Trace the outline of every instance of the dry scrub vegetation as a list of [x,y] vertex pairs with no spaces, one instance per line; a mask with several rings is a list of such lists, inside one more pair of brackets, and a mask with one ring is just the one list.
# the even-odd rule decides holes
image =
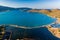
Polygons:
[[[54,17],[52,18],[57,18],[57,23],[60,23],[60,9],[53,9],[49,10],[45,9],[38,10],[36,9],[32,9],[34,10],[29,10],[29,12],[41,12],[48,15],[49,16]],[[60,28],[54,28],[50,26],[47,27],[50,32],[55,36],[59,38],[60,38]]]

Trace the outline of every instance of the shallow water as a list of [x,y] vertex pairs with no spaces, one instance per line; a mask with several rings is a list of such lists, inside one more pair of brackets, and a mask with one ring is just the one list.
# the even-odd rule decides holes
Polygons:
[[13,10],[15,11],[2,12],[0,14],[0,24],[9,24],[22,26],[29,27],[33,27],[46,25],[50,24],[56,21],[56,19],[54,19],[44,14],[35,12],[22,12],[18,10]]
[[[25,26],[26,27],[32,28],[32,27],[38,27],[38,26],[42,27],[43,25],[47,25],[50,24],[56,21],[57,20],[46,15],[41,13],[37,13],[37,12],[22,12],[18,10],[14,10],[14,11],[8,11],[8,12],[0,12],[0,26],[1,24],[12,24],[13,25]],[[21,28],[14,28],[14,27],[9,27],[9,26],[6,26],[6,31],[12,31],[13,33],[12,33],[12,37],[14,40],[15,38],[19,38],[20,36],[22,39],[23,37],[36,37],[36,38],[39,37],[40,38],[42,36],[41,34],[44,34],[42,38],[44,38],[46,34],[47,35],[47,34],[50,35],[48,34],[48,31],[45,31],[46,29],[44,29],[43,28],[42,29],[40,28],[40,29],[31,29],[31,30],[30,29],[27,29],[26,30]],[[40,33],[43,32],[43,33]],[[45,32],[47,32],[45,33]],[[47,33],[47,34],[46,33]],[[27,35],[26,34],[27,34]],[[26,35],[26,36],[25,35]],[[48,37],[48,36],[47,36]]]

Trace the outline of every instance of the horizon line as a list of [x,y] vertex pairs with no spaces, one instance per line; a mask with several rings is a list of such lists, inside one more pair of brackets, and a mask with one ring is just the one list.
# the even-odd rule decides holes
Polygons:
[[60,9],[60,8],[38,8],[26,7],[16,7],[6,6],[0,5],[1,6],[5,7],[16,8],[27,8],[38,9]]

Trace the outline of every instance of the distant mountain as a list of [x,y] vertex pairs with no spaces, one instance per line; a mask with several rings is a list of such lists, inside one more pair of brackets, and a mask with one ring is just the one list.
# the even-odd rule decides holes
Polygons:
[[4,6],[0,6],[0,12],[3,11],[11,10],[15,10],[15,8],[8,7]]
[[15,8],[3,6],[0,6],[0,12],[4,11],[15,10],[27,11],[33,9],[31,8],[24,7],[20,8]]

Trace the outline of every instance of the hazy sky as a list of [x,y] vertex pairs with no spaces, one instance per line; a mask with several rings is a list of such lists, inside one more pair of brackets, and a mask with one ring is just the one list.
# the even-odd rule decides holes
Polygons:
[[47,7],[47,9],[54,8],[60,8],[60,0],[0,0],[0,5],[12,7],[16,7],[14,8],[18,7],[16,8],[21,7],[25,7],[36,8],[40,8],[38,9],[42,8],[46,9]]

